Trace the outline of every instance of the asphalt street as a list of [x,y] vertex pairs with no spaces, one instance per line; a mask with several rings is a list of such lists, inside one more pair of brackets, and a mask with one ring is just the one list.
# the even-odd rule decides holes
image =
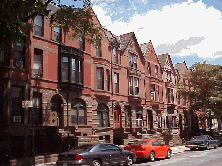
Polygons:
[[217,148],[219,149],[203,150],[198,150],[194,151],[186,150],[185,152],[177,154],[173,154],[171,159],[157,159],[157,161],[153,162],[142,161],[135,164],[133,165],[138,166],[149,166],[154,165],[159,166],[163,166],[167,165],[172,166],[222,166],[222,147]]

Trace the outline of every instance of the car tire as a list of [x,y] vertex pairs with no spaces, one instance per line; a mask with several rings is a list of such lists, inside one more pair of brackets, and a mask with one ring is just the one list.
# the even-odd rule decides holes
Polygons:
[[217,149],[218,147],[218,145],[215,145],[214,149]]
[[94,166],[102,166],[101,161],[96,159],[97,160],[93,160],[91,165]]
[[155,154],[152,150],[152,152],[150,152],[149,159],[152,163],[153,162],[155,161]]
[[127,155],[127,160],[125,164],[123,165],[126,166],[132,166],[133,164],[133,158],[130,154],[128,157]]
[[166,159],[170,159],[172,154],[170,149],[169,151],[168,149],[167,154],[167,155]]

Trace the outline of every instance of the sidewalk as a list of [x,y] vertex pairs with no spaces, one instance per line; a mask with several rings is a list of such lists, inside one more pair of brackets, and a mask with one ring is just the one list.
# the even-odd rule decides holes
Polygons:
[[182,146],[171,147],[172,153],[173,154],[183,153],[185,151],[190,149],[188,147],[187,149],[184,145]]

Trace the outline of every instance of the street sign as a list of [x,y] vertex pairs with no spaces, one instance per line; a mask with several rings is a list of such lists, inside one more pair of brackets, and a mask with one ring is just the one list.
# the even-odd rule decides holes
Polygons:
[[33,107],[33,103],[32,100],[24,100],[26,101],[22,101],[22,108]]

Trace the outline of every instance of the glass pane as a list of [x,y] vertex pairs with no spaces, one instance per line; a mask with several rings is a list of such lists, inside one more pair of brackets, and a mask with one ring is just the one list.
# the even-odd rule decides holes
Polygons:
[[36,16],[35,19],[35,25],[42,26],[43,18],[42,16]]

